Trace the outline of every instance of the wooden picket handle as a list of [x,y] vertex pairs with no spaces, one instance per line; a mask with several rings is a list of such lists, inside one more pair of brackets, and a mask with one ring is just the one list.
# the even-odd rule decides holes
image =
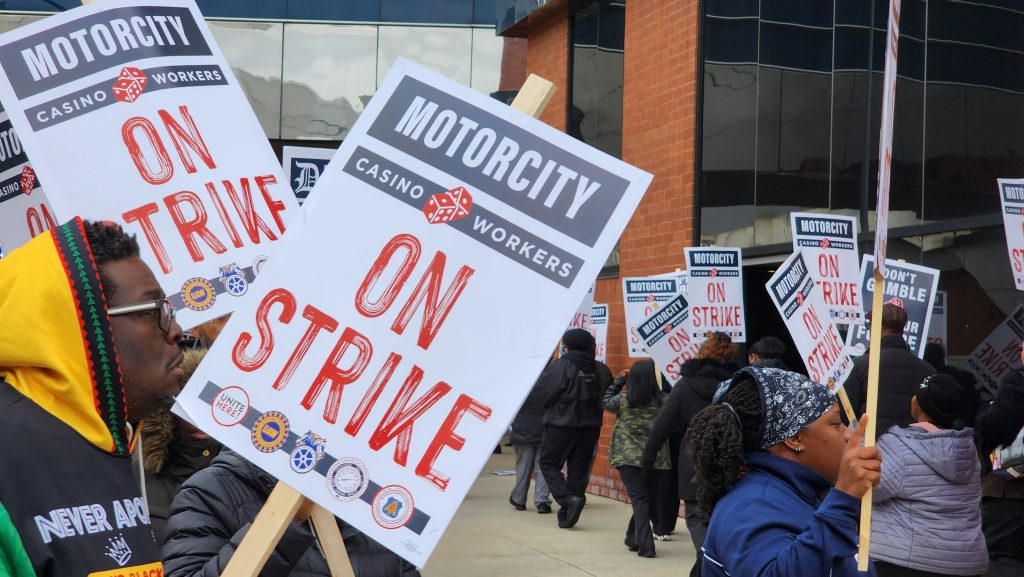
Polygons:
[[[878,391],[878,382],[880,363],[880,352],[884,291],[885,282],[876,262],[874,272],[874,284],[872,306],[872,320],[870,334],[868,382],[865,412],[869,417],[864,434],[864,447],[875,446]],[[872,496],[874,491],[870,487],[862,499],[860,518],[860,533],[858,557],[858,572],[868,572],[871,530]]]
[[327,562],[331,577],[355,577],[353,569],[335,517],[331,512],[317,504],[313,510],[311,517],[323,552]]
[[260,572],[305,499],[302,494],[282,482],[278,482],[228,563],[221,577],[256,577]]
[[842,409],[847,418],[850,427],[852,428],[856,426],[858,419],[849,397],[844,388],[840,388],[838,395],[839,401]]
[[[223,572],[222,577],[257,577],[304,500],[302,495],[284,483],[278,482]],[[332,577],[355,577],[334,516],[330,511],[316,505],[311,516]],[[534,117],[539,117],[555,92],[554,84],[531,73],[510,107]]]

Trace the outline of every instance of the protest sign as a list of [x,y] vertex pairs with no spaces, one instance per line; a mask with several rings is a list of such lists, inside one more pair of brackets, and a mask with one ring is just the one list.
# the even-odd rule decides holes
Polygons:
[[594,304],[592,308],[591,317],[591,322],[589,330],[595,339],[596,345],[596,351],[595,358],[599,361],[606,362],[607,354],[608,313],[608,304]]
[[685,362],[695,357],[698,349],[689,334],[689,313],[687,300],[680,291],[669,301],[664,303],[659,309],[654,311],[637,325],[636,330],[649,354],[653,359],[657,367],[665,374],[672,386],[682,377],[680,369]]
[[741,250],[737,248],[703,247],[685,247],[688,277],[687,299],[690,305],[691,338],[703,342],[708,331],[720,331],[729,335],[734,342],[746,342],[746,337],[743,304],[742,259]]
[[1017,290],[1024,290],[1024,179],[997,179],[1000,195],[1002,213],[1008,253],[1012,272],[1015,284]]
[[812,380],[826,385],[834,393],[841,387],[852,370],[853,362],[845,350],[845,346],[822,298],[822,290],[807,263],[802,250],[797,250],[779,267],[766,285],[771,298],[784,321]]
[[303,203],[316,184],[328,163],[335,153],[335,149],[331,148],[303,147],[295,146],[284,146],[282,152],[282,165],[299,205]]
[[[931,268],[889,259],[885,267],[884,274],[885,282],[883,299],[885,303],[894,300],[906,311],[908,318],[903,335],[912,353],[919,357],[923,357],[926,338],[929,332],[931,319],[940,271]],[[866,325],[852,325],[847,336],[847,345],[852,355],[859,356],[868,348],[869,333]],[[869,255],[863,255],[861,270],[862,277],[861,294],[865,295],[865,305],[871,305],[874,289],[873,258]],[[871,312],[871,306],[867,306],[865,314]]]
[[984,384],[990,391],[994,392],[1002,380],[1011,372],[1021,369],[1021,344],[1024,339],[1024,305],[1018,305],[970,354],[961,364],[960,368],[973,373],[980,383]]
[[29,163],[20,141],[9,120],[5,111],[0,110],[0,259],[7,252],[20,246],[38,234],[55,226],[56,222],[46,199],[46,195],[39,178]]
[[622,277],[624,314],[627,331],[627,344],[628,356],[632,358],[645,358],[649,356],[644,345],[635,328],[644,319],[660,308],[662,304],[674,298],[679,291],[681,277],[686,272],[678,272],[661,275],[656,275],[648,277]]
[[74,216],[119,222],[128,232],[137,234],[142,254],[177,310],[181,325],[188,327],[232,311],[272,252],[297,204],[270,144],[193,1],[159,0],[141,6],[137,1],[108,0],[56,14],[0,36],[0,95],[24,148],[45,185],[54,222],[62,222]]
[[578,328],[590,331],[590,326],[592,321],[591,316],[594,305],[594,285],[591,285],[580,305],[574,313],[568,328]]
[[860,275],[857,243],[857,221],[855,217],[806,213],[791,213],[791,222],[794,252],[802,250],[806,264],[810,265],[810,273],[821,289],[820,293],[831,319],[840,324],[861,323],[863,314],[860,290]]
[[940,290],[936,292],[931,320],[927,337],[927,343],[941,345],[945,351],[947,344],[947,292]]
[[[305,225],[289,234],[286,257],[275,260],[239,306],[205,360],[177,400],[197,424],[243,456],[416,565],[424,564],[538,375],[649,184],[650,176],[477,92],[401,60],[388,75],[323,174]],[[485,337],[480,321],[498,311],[505,317],[499,339]],[[384,169],[394,172],[395,181],[379,181]]]

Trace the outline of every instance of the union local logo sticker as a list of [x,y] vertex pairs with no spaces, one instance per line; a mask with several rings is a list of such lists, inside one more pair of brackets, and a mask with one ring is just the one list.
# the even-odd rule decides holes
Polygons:
[[126,102],[131,103],[136,101],[143,91],[148,81],[147,77],[143,71],[134,67],[123,67],[119,75],[112,88],[112,92],[116,99],[122,102]]
[[447,191],[430,195],[422,211],[430,224],[442,224],[461,219],[469,215],[473,205],[472,196],[466,188],[459,186]]

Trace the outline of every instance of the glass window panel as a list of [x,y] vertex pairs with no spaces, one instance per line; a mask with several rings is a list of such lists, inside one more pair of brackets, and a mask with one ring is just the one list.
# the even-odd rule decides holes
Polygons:
[[322,20],[359,21],[376,22],[380,20],[380,0],[337,0],[326,2],[322,0],[288,0],[287,11],[289,19]]
[[26,15],[2,14],[4,15],[0,15],[0,33],[7,32],[36,21],[43,19],[46,16]]
[[758,210],[755,228],[755,243],[759,245],[791,242],[788,213],[792,210],[828,207],[831,92],[831,75],[761,67],[759,78],[757,150],[758,154],[757,167],[756,199]]
[[[491,94],[504,87],[502,80],[506,73],[506,66],[510,74],[515,70],[522,70],[521,76],[525,75],[526,57],[525,49],[517,52],[515,45],[523,43],[520,39],[504,38],[496,35],[493,29],[483,29],[478,28],[472,30],[472,40],[471,87],[487,94]],[[522,79],[510,89],[517,89],[521,86]],[[505,46],[509,46],[510,50],[506,51]]]
[[287,0],[261,0],[255,2],[251,0],[196,0],[202,14],[207,17],[261,18],[270,19],[281,19],[285,18]]
[[473,23],[473,3],[465,0],[380,0],[381,21],[388,22],[466,24]]
[[494,0],[474,0],[473,23],[492,26],[496,25],[496,10],[498,1]]
[[381,26],[379,30],[379,56],[377,64],[377,79],[378,87],[397,58],[404,57],[426,67],[462,84],[469,85],[471,81],[471,64],[472,30],[467,28]]
[[376,88],[377,52],[377,28],[372,26],[340,26],[313,24],[285,24],[284,76],[281,137],[285,139],[315,139],[342,140],[348,132]]
[[813,0],[762,0],[760,13],[762,20],[783,23],[789,23],[832,28],[833,23],[833,6],[831,1]]
[[218,45],[232,69],[263,128],[269,138],[279,138],[281,118],[281,78],[283,25],[279,23],[209,21],[208,24]]
[[704,71],[701,190],[701,238],[722,246],[753,246],[757,92],[757,67],[707,64]]
[[625,8],[621,5],[603,5],[596,2],[575,13],[572,30],[572,52],[571,105],[567,133],[613,156],[621,157],[622,125],[623,53],[621,46],[624,29],[621,13]]

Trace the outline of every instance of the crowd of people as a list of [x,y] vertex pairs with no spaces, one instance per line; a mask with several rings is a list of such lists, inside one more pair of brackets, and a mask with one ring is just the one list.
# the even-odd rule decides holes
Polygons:
[[[859,358],[845,386],[858,422],[848,423],[831,390],[784,366],[785,345],[772,336],[752,344],[740,368],[737,347],[725,333],[710,333],[676,383],[669,383],[651,360],[640,360],[617,376],[595,358],[595,341],[588,331],[573,329],[563,335],[564,353],[545,368],[512,424],[517,478],[508,502],[525,511],[534,475],[533,504],[539,514],[556,513],[558,527],[569,529],[579,523],[605,412],[615,415],[608,458],[624,485],[633,509],[622,539],[627,550],[645,558],[656,557],[656,543],[672,538],[681,503],[697,560],[690,575],[856,575],[861,499],[873,488],[870,574],[882,576],[963,575],[1024,576],[1024,480],[993,466],[990,453],[1015,441],[1024,426],[1024,370],[1014,371],[988,399],[981,396],[969,375],[946,365],[943,351],[931,348],[924,362],[912,354],[902,336],[907,314],[893,302],[881,309],[882,347]],[[219,575],[231,559],[277,480],[167,410],[223,322],[202,326],[187,339],[151,270],[140,258],[137,241],[114,224],[74,220],[40,236],[0,261],[0,324],[25,329],[0,332],[0,431],[10,440],[0,467],[0,575],[43,577],[100,574],[115,570],[180,577]],[[329,575],[307,500],[299,508],[260,575],[267,576]],[[348,524],[337,524],[358,577],[417,577],[417,569]],[[867,356],[881,355],[877,446],[864,447]]]
[[[770,335],[750,345],[744,367],[737,366],[737,347],[725,333],[708,333],[696,357],[682,365],[681,378],[671,386],[650,359],[639,360],[609,383],[611,371],[593,359],[593,338],[575,328],[565,333],[562,346],[569,351],[545,370],[511,426],[517,466],[511,505],[524,511],[534,460],[541,462],[534,501],[539,513],[551,512],[547,486],[569,484],[569,492],[556,493],[560,528],[575,526],[585,500],[582,490],[596,453],[598,408],[615,415],[607,457],[625,488],[632,508],[623,544],[641,557],[656,557],[656,541],[670,539],[680,504],[697,559],[689,575],[857,575],[861,501],[870,489],[873,506],[869,573],[880,577],[961,576],[1024,576],[1024,479],[1007,470],[992,470],[992,451],[1012,444],[1024,428],[1024,371],[1015,371],[985,400],[972,374],[948,366],[941,346],[928,345],[924,361],[911,352],[903,336],[908,314],[894,301],[881,308],[881,348],[858,357],[845,388],[858,421],[850,424],[833,391],[785,367],[785,343]],[[869,357],[880,355],[876,446],[863,447]],[[577,415],[572,433],[565,430],[569,414]],[[572,437],[572,467],[564,448]]]

